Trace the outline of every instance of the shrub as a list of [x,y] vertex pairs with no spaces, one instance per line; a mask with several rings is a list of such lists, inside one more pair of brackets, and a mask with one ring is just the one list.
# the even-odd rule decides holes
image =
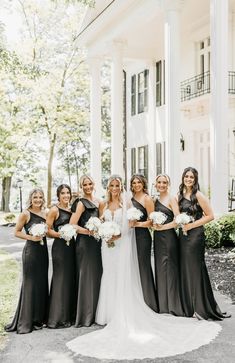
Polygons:
[[205,235],[206,247],[209,248],[216,248],[220,247],[220,243],[222,235],[220,230],[220,226],[218,222],[217,221],[213,221],[209,223],[207,223],[204,227]]
[[218,221],[221,234],[221,245],[227,245],[229,242],[231,246],[232,245],[235,244],[235,214],[233,214],[231,213],[220,218]]
[[16,214],[10,213],[8,214],[4,217],[5,221],[9,223],[13,222],[16,216],[14,215]]

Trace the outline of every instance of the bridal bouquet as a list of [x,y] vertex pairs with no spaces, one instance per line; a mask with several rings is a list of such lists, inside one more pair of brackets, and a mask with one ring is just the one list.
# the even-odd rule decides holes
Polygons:
[[[177,224],[179,228],[181,228],[185,225],[189,223],[194,221],[194,218],[186,213],[182,213],[178,215],[177,215],[175,219],[175,221]],[[187,234],[187,231],[183,231],[183,233],[186,237]]]
[[72,224],[66,224],[62,226],[59,229],[60,238],[64,239],[66,241],[66,245],[68,245],[69,247],[70,241],[71,239],[76,236],[76,231]]
[[101,225],[101,220],[97,217],[90,217],[86,224],[85,223],[85,228],[86,228],[90,231],[94,232],[93,236],[98,240],[100,239],[99,233],[98,232],[99,228]]
[[98,230],[99,237],[105,242],[107,243],[108,247],[113,247],[115,246],[115,242],[114,241],[110,242],[109,241],[113,236],[117,236],[121,234],[120,226],[115,222],[113,221],[104,221],[100,226]]
[[134,220],[138,221],[141,217],[143,214],[140,210],[134,207],[132,207],[127,210],[127,219],[131,221],[136,221]]
[[152,220],[153,224],[157,224],[161,225],[164,224],[164,223],[167,219],[167,215],[162,212],[158,211],[155,211],[150,213],[149,218]]
[[43,238],[46,234],[48,230],[47,224],[46,224],[42,222],[42,223],[33,224],[30,228],[29,230],[29,234],[36,237],[40,237],[42,238],[40,242],[41,245],[44,245]]

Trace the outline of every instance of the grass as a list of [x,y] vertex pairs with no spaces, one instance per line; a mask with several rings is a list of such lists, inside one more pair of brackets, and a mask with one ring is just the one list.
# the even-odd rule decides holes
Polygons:
[[15,260],[6,252],[0,249],[0,349],[4,342],[4,335],[6,334],[4,330],[4,325],[9,322],[15,306],[15,301],[17,297],[18,293],[19,270],[19,265],[16,260]]

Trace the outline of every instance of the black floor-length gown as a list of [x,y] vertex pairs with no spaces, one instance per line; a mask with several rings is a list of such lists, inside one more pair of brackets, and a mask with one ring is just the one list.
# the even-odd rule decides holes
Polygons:
[[[151,265],[151,254],[152,240],[150,232],[148,228],[139,227],[135,227],[137,254],[138,259],[140,276],[143,293],[145,303],[153,310],[157,312],[158,308],[156,298],[154,283],[153,273]],[[139,221],[143,222],[147,220],[148,216],[147,212],[143,205],[133,198],[132,199],[132,203],[134,207],[140,210],[143,214]]]
[[[205,246],[205,238],[203,225],[199,227],[188,230],[187,235],[183,234],[180,228],[180,254],[181,276],[182,302],[184,311],[186,316],[191,317],[196,313],[197,314],[204,319],[222,320],[225,317],[220,310],[215,300],[209,278],[207,269],[204,258]],[[191,208],[192,202],[185,198],[182,201],[182,211],[191,216]],[[202,218],[203,211],[199,205],[197,207],[197,212],[195,216],[193,216],[195,220]]]
[[[11,323],[4,328],[8,332],[17,331],[17,333],[22,334],[29,333],[42,327],[47,320],[49,291],[48,286],[48,251],[46,237],[43,238],[44,243],[43,245],[38,242],[27,240],[22,253],[22,265],[23,273],[21,290],[17,308],[15,315]],[[45,223],[45,219],[38,215],[30,212],[30,219],[28,223],[26,223],[24,227],[27,234],[29,234],[30,227],[34,224]]]
[[[96,240],[94,237],[82,234],[78,234],[76,240],[75,248],[76,266],[77,299],[77,303],[75,327],[86,326],[92,325],[95,321],[95,317],[99,294],[102,271],[101,248],[101,242]],[[84,198],[79,199],[83,204],[85,210],[82,214],[78,222],[78,226],[84,227],[90,217],[98,217],[99,213],[98,208],[90,201]]]
[[[75,269],[75,241],[73,238],[70,242],[68,246],[63,238],[55,238],[52,247],[52,256],[53,272],[50,291],[50,299],[48,321],[47,326],[50,328],[62,328],[71,326],[75,321],[76,298]],[[58,231],[61,226],[68,224],[71,216],[71,212],[58,207],[59,215],[58,219],[54,221],[53,225],[55,231]]]
[[[154,231],[154,247],[155,281],[157,294],[157,298],[159,306],[159,313],[170,313],[179,316],[183,316],[183,313],[180,295],[180,289],[179,244],[178,238],[174,228],[162,231]],[[173,211],[164,205],[158,200],[155,201],[155,210],[164,213],[167,217],[165,224],[172,222],[174,218]]]

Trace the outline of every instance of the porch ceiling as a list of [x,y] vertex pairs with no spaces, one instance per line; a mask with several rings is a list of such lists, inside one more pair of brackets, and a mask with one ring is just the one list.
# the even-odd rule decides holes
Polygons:
[[[163,0],[96,0],[96,8],[88,11],[83,24],[83,29],[78,36],[78,42],[87,48],[91,55],[99,55],[109,57],[112,53],[111,45],[113,40],[123,41],[126,46],[124,46],[123,55],[125,59],[140,58],[149,59],[161,55],[164,50],[164,15],[161,4]],[[180,14],[180,23],[182,36],[188,33],[194,34],[199,29],[204,26],[209,26],[210,6],[210,0],[184,0],[182,3],[182,10]],[[234,7],[235,0],[230,0],[230,10]]]

